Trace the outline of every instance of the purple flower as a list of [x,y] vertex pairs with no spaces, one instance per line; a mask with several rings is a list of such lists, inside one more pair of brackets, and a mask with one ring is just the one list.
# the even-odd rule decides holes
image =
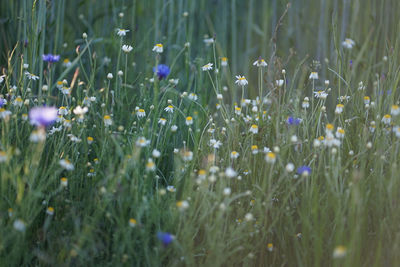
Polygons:
[[291,116],[290,115],[287,119],[287,124],[290,125],[299,125],[301,123],[302,119],[298,118],[295,118]]
[[158,232],[157,234],[157,238],[161,241],[164,246],[168,246],[174,239],[174,236],[171,234],[167,232]]
[[51,63],[58,62],[60,60],[60,56],[59,55],[47,54],[48,55],[44,54],[42,56],[43,61]]
[[57,108],[53,107],[47,107],[43,106],[45,107],[36,107],[32,108],[29,112],[29,115],[30,121],[32,125],[41,126],[47,126],[51,124],[57,119],[58,113],[58,112]]
[[308,166],[302,166],[297,169],[297,173],[300,175],[305,175],[307,176],[311,174],[311,168]]
[[[157,67],[157,74],[160,80],[167,77],[168,76],[170,72],[170,68],[167,65],[163,64],[159,64]],[[153,72],[156,72],[156,68],[154,66],[153,68]]]
[[6,100],[0,97],[0,108],[3,107],[3,106],[6,102]]

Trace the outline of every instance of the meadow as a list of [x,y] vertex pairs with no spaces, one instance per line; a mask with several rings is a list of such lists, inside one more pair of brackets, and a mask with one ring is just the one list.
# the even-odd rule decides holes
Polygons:
[[232,0],[20,0],[0,2],[0,266],[400,266],[400,175],[398,170],[400,141],[400,2],[396,0]]

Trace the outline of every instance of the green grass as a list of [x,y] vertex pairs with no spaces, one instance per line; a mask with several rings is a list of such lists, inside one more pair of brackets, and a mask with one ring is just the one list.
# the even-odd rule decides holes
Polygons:
[[[0,260],[2,266],[256,266],[397,266],[400,262],[398,254],[400,247],[400,182],[398,172],[400,139],[396,135],[400,117],[393,114],[389,125],[382,122],[383,115],[391,113],[392,105],[399,105],[400,57],[400,25],[397,18],[400,2],[365,0],[343,1],[324,0],[262,1],[172,0],[134,1],[66,1],[22,0],[0,2],[0,76],[4,75],[0,93],[8,101],[0,112]],[[51,135],[52,127],[46,129],[46,140],[36,143],[29,140],[35,130],[26,116],[32,108],[44,105],[68,108],[63,122],[53,124],[61,129]],[[328,147],[323,143],[329,141],[328,124],[334,125],[333,135],[340,126],[346,133],[338,146]],[[168,78],[159,80],[151,69],[158,64],[166,64],[172,69]],[[175,238],[167,247],[156,237],[158,231],[171,233]],[[42,61],[42,54],[60,54],[60,62],[49,64]],[[78,106],[88,106],[88,111],[81,122],[73,110]],[[235,112],[242,95],[255,102],[242,107],[240,115]],[[243,87],[235,85],[236,75],[244,75],[250,84]],[[61,159],[71,160],[75,170],[68,171],[58,164]],[[64,80],[72,94],[63,95],[56,85]],[[304,165],[312,168],[309,176],[297,175],[297,168]],[[352,50],[345,49],[342,44],[346,37],[356,41]],[[269,65],[265,68],[258,68],[252,64],[261,56]],[[164,53],[158,54],[151,50],[156,43],[163,43]],[[289,116],[303,120],[298,126],[286,124]],[[314,98],[313,91],[328,92],[327,99]],[[117,28],[129,29],[127,35],[121,38],[116,33]],[[121,49],[124,44],[133,45],[133,51],[125,54]],[[345,104],[343,113],[337,115],[334,110],[339,103]],[[27,78],[25,70],[38,76],[36,82]],[[143,136],[149,143],[142,148],[137,142]],[[206,63],[213,63],[212,71],[201,71]],[[319,80],[308,79],[312,71],[318,72]],[[309,98],[309,109],[301,108],[305,97]],[[228,57],[228,67],[221,66],[221,57]],[[113,124],[107,127],[103,118],[109,115]],[[215,43],[207,46],[203,40],[214,37]],[[226,177],[230,167],[237,173],[232,178]],[[215,140],[223,143],[218,149],[210,145]],[[254,123],[259,132],[253,135],[249,130]],[[145,109],[145,118],[138,118],[139,109]],[[266,162],[268,156],[276,156],[274,164]],[[181,201],[187,201],[189,207],[181,211]],[[173,114],[164,110],[169,104],[174,107]],[[186,125],[187,116],[193,117],[193,125]],[[230,158],[232,150],[240,154],[237,159]],[[345,253],[340,258],[335,253],[340,247]],[[149,159],[153,159],[156,169],[150,170]],[[295,164],[294,171],[288,171],[287,163]],[[275,84],[278,79],[285,80],[281,88]],[[365,106],[364,97],[369,95],[371,103]],[[18,96],[25,102],[20,106],[16,105]],[[62,177],[67,177],[68,185],[62,186]],[[137,222],[133,228],[129,223],[131,217]],[[71,64],[64,67],[63,60],[68,58]],[[97,98],[89,106],[87,97]],[[159,124],[160,118],[166,118],[166,125]],[[153,154],[155,148],[160,152],[159,158]],[[338,100],[342,96],[349,96],[349,100]],[[49,207],[54,208],[54,215],[49,214]],[[185,160],[190,151],[193,159]],[[176,85],[169,79],[180,79]],[[175,193],[166,189],[173,185]]]

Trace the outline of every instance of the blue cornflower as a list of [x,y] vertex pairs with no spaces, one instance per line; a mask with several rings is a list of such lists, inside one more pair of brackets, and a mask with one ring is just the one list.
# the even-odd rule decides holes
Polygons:
[[164,246],[168,246],[174,239],[174,236],[171,234],[167,232],[158,232],[157,234],[157,238],[161,241]]
[[0,108],[3,107],[3,106],[6,102],[6,100],[0,97]]
[[[167,65],[163,64],[159,64],[157,67],[157,74],[160,80],[167,77],[168,76],[170,72],[170,68]],[[154,66],[153,68],[153,72],[156,72],[156,68]]]
[[307,176],[311,174],[311,168],[308,166],[302,166],[298,168],[297,171],[298,174],[301,175]]
[[298,118],[295,118],[291,116],[290,115],[287,119],[287,124],[290,125],[299,125],[301,123],[302,119]]
[[51,63],[58,62],[60,60],[60,56],[59,55],[47,54],[48,55],[44,54],[42,56],[43,61]]
[[58,114],[58,109],[54,107],[48,107],[44,106],[42,107],[36,107],[32,108],[29,112],[29,115],[30,121],[32,125],[44,127],[50,125],[55,121],[56,121]]

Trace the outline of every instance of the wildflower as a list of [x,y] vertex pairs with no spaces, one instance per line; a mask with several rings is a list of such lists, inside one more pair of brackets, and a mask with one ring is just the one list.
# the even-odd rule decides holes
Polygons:
[[289,171],[289,173],[293,171],[295,167],[293,163],[288,163],[285,168],[288,173]]
[[71,171],[74,170],[74,165],[67,159],[61,159],[59,162],[60,166],[67,170],[67,171]]
[[54,215],[54,208],[50,206],[50,207],[47,208],[46,213],[51,216]]
[[269,163],[274,164],[276,160],[276,156],[275,153],[271,152],[268,152],[265,157],[266,162]]
[[174,132],[176,132],[178,128],[178,126],[176,125],[172,125],[171,127],[171,131]]
[[203,41],[206,45],[207,46],[212,45],[210,44],[214,43],[214,38],[205,38]]
[[0,84],[4,81],[5,75],[1,75],[0,78]]
[[8,157],[7,156],[6,152],[2,151],[0,151],[0,163],[6,162]]
[[67,128],[71,128],[72,126],[71,120],[65,119],[63,122],[63,126]]
[[0,108],[2,108],[7,102],[7,101],[0,96]]
[[156,73],[160,81],[161,80],[165,78],[169,75],[170,71],[170,69],[167,65],[163,64],[159,64],[158,66],[157,64],[157,72],[155,67],[153,67],[153,72]]
[[237,176],[237,172],[231,167],[227,167],[229,168],[226,168],[225,173],[225,175],[229,178],[233,178]]
[[298,168],[297,171],[298,174],[304,176],[309,176],[311,173],[311,168],[308,166],[302,166]]
[[333,258],[342,258],[346,256],[347,250],[345,246],[340,245],[336,247],[335,248],[333,252]]
[[237,159],[239,157],[239,153],[235,151],[232,151],[230,155],[231,159]]
[[161,241],[164,247],[168,246],[175,238],[172,234],[165,232],[158,232],[157,234],[157,238]]
[[26,230],[26,226],[25,222],[19,219],[18,219],[14,221],[13,225],[14,229],[20,232],[24,232]]
[[182,201],[178,201],[176,204],[177,208],[181,211],[183,211],[187,209],[188,207],[189,209],[189,205],[188,201],[184,200]]
[[329,94],[324,91],[316,91],[318,92],[314,92],[314,96],[317,98],[326,99],[328,95]]
[[343,96],[338,97],[338,99],[340,102],[349,101],[350,97],[350,96],[345,95]]
[[47,126],[51,124],[57,119],[57,115],[58,111],[55,107],[33,107],[29,112],[30,123],[33,125],[38,126]]
[[228,61],[227,57],[222,57],[221,60],[221,66],[224,67],[228,65],[227,61]]
[[146,116],[146,113],[144,109],[138,109],[137,114],[136,114],[138,118],[142,118]]
[[252,154],[255,154],[253,155],[258,154],[259,150],[258,151],[258,146],[256,145],[252,145],[251,148]]
[[249,131],[254,134],[257,134],[258,132],[258,126],[254,124],[252,125],[251,126]]
[[336,137],[340,139],[344,138],[345,132],[345,130],[343,128],[339,127],[338,126],[336,133]]
[[136,142],[136,146],[141,147],[145,147],[150,144],[150,140],[148,140],[144,137],[139,137]]
[[235,109],[235,113],[236,115],[240,115],[241,113],[241,108],[236,106]]
[[60,89],[62,93],[62,94],[67,95],[69,95],[71,93],[71,89],[68,87],[64,86]]
[[306,109],[309,108],[309,98],[307,97],[305,97],[302,103],[302,108]]
[[29,80],[34,80],[34,81],[39,79],[39,76],[37,76],[26,71],[25,74]]
[[44,142],[46,138],[46,134],[43,128],[39,128],[37,129],[32,131],[31,136],[30,134],[29,140],[34,143],[43,142]]
[[284,83],[284,80],[282,79],[278,79],[280,80],[276,80],[276,84],[278,87],[282,87]]
[[326,125],[326,132],[332,132],[334,129],[334,125],[329,123],[329,124]]
[[0,119],[6,119],[11,115],[11,111],[7,110],[3,108],[0,108]]
[[155,149],[152,151],[152,156],[155,158],[159,158],[161,156],[161,152],[159,150]]
[[184,150],[182,153],[182,155],[183,161],[187,162],[192,160],[193,158],[193,152],[188,150]]
[[134,227],[136,226],[137,222],[134,218],[130,218],[129,221],[129,226],[133,228]]
[[154,161],[152,159],[148,159],[148,162],[146,164],[146,171],[154,171],[156,168]]
[[352,49],[355,44],[355,42],[351,39],[347,38],[342,42],[342,46],[345,48],[350,50],[351,49]]
[[203,66],[202,65],[202,70],[205,71],[212,70],[213,63],[209,63],[207,64]]
[[231,188],[227,187],[223,189],[223,195],[225,196],[229,196],[231,193]]
[[164,110],[168,113],[173,113],[174,109],[172,105],[168,105]]
[[82,109],[82,107],[78,105],[76,108],[74,108],[73,112],[74,114],[79,116],[81,117],[88,112],[88,107],[83,107]]
[[70,60],[67,58],[63,60],[63,64],[62,65],[67,68],[71,66],[72,65],[72,61],[71,63]]
[[109,80],[113,79],[113,74],[112,73],[108,73],[107,75],[107,79],[109,79]]
[[398,105],[392,105],[391,110],[391,114],[392,116],[396,116],[400,114],[400,109]]
[[21,97],[19,96],[16,98],[15,99],[13,103],[14,106],[21,107],[23,103],[23,101]]
[[123,52],[128,53],[132,51],[133,49],[133,47],[129,45],[123,45],[122,48]]
[[387,114],[385,115],[384,115],[381,121],[385,124],[388,125],[390,125],[391,121],[391,115]]
[[267,67],[268,65],[265,61],[265,60],[260,58],[254,62],[253,65],[259,67]]
[[295,118],[290,116],[286,119],[288,120],[286,121],[288,125],[299,125],[301,123],[302,119],[298,118]]
[[195,101],[199,98],[198,97],[195,93],[190,93],[188,96],[189,99],[193,101]]
[[160,124],[163,126],[165,126],[167,121],[165,118],[160,118],[158,122]]
[[66,107],[62,106],[58,109],[58,115],[67,115],[68,113],[68,109]]
[[358,86],[358,90],[361,91],[365,90],[366,88],[366,87],[362,81],[360,81]]
[[166,187],[167,191],[172,192],[172,193],[176,191],[176,188],[173,186],[170,185]]
[[253,220],[254,218],[254,217],[251,213],[247,213],[245,216],[245,220],[248,221],[248,222]]
[[318,72],[311,72],[309,76],[309,79],[316,80],[320,77],[318,77]]
[[106,127],[111,126],[113,122],[110,115],[105,115],[103,118],[104,124]]
[[42,60],[49,63],[54,63],[59,61],[60,60],[60,56],[59,55],[47,54],[48,55],[44,54],[42,56]]
[[68,179],[65,177],[64,177],[60,179],[61,186],[63,187],[67,187],[68,185]]
[[87,177],[92,177],[96,176],[96,173],[94,169],[92,167],[87,174]]
[[[394,128],[393,126],[393,131],[398,139],[399,137],[400,139],[400,127],[399,126],[395,126]],[[1,163],[1,159],[0,161]]]
[[364,103],[365,105],[369,105],[370,103],[370,97],[368,96],[364,96]]
[[244,76],[241,76],[239,75],[235,77],[238,79],[234,82],[237,84],[241,86],[244,86],[248,84],[248,82]]
[[267,246],[268,251],[271,252],[272,252],[274,248],[272,243],[268,243]]
[[328,147],[337,146],[337,147],[340,146],[341,143],[340,140],[335,138],[331,132],[327,132],[326,138],[325,138],[322,140],[324,145]]
[[211,139],[209,142],[209,145],[216,149],[217,149],[222,145],[222,141],[221,143],[220,141],[215,139]]
[[162,53],[163,51],[163,45],[159,43],[160,44],[156,44],[153,48],[152,51],[156,52],[157,53]]
[[193,124],[193,118],[191,116],[187,116],[189,117],[186,117],[186,122],[185,122],[187,126],[189,126]]
[[342,104],[337,104],[335,110],[335,114],[341,114],[343,111],[344,105]]
[[126,36],[126,33],[130,31],[131,30],[122,29],[118,28],[117,31],[117,35],[121,37]]

